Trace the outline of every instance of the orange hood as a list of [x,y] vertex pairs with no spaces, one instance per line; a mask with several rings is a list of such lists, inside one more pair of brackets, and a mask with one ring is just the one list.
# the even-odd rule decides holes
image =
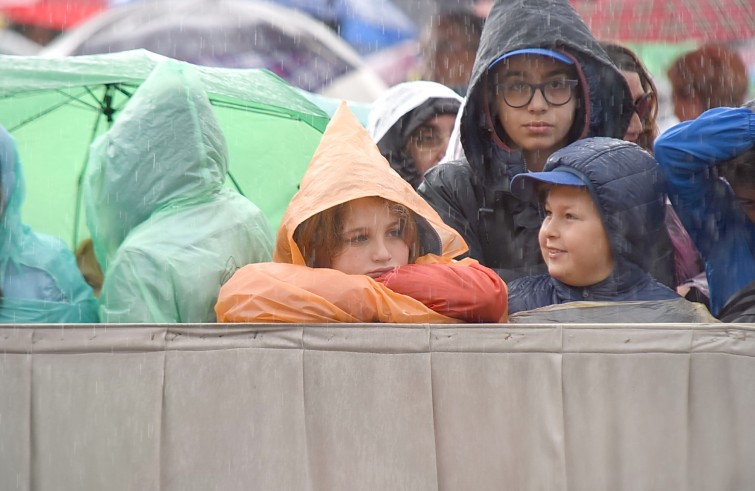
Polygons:
[[421,249],[451,258],[468,250],[467,244],[455,230],[444,224],[440,217],[416,192],[411,185],[402,179],[391,167],[367,132],[343,101],[327,127],[303,178],[298,192],[292,199],[282,220],[278,231],[273,260],[277,262],[305,265],[303,257],[293,238],[296,228],[308,218],[331,207],[359,198],[377,196],[403,205],[414,212],[417,218]]

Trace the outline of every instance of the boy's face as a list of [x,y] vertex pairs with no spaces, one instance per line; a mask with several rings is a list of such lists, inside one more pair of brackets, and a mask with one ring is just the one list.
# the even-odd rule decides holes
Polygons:
[[[516,108],[507,103],[503,96],[503,85],[518,82],[533,84],[551,83],[557,85],[563,81],[576,79],[574,68],[551,57],[525,54],[514,56],[501,62],[495,72],[497,116],[507,136],[507,144],[516,149],[521,149],[528,164],[535,164],[534,170],[539,170],[549,155],[568,144],[568,133],[574,121],[577,104],[577,87],[569,88],[571,96],[567,102],[560,105],[548,103],[542,90],[535,90],[531,100],[522,107]],[[562,100],[551,100],[558,103]]]
[[348,203],[345,210],[342,233],[343,244],[339,253],[332,259],[331,268],[349,274],[360,274],[376,278],[397,267],[408,264],[409,256],[409,248],[404,237],[404,228],[399,217],[393,210],[390,204],[381,198],[368,197],[354,200]]
[[595,284],[607,278],[613,269],[613,256],[601,218],[588,190],[584,187],[555,185],[549,189],[544,205],[545,217],[539,232],[539,241],[542,255],[551,276],[571,286],[587,286]]

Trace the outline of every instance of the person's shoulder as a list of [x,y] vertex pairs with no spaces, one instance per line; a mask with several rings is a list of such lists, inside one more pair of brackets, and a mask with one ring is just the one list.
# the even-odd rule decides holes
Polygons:
[[552,288],[551,277],[547,274],[540,274],[542,275],[537,275],[521,277],[511,281],[508,284],[510,295],[515,293],[517,294],[538,291],[551,290]]
[[554,289],[551,278],[547,273],[541,275],[529,276],[518,278],[508,283],[509,314],[521,311],[529,310],[551,304],[550,300]]
[[473,169],[465,158],[460,160],[455,160],[442,162],[429,169],[424,176],[424,180],[418,191],[422,194],[422,187],[428,187],[433,188],[450,186],[455,187],[460,187],[472,183],[474,175]]

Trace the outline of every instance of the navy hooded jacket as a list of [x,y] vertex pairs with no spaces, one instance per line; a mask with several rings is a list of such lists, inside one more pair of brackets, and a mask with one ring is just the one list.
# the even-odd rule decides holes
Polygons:
[[[429,170],[418,191],[440,215],[444,221],[459,232],[470,247],[469,255],[495,270],[506,281],[522,276],[544,272],[545,268],[537,246],[537,236],[540,220],[536,206],[519,200],[510,193],[509,184],[514,175],[527,170],[521,153],[506,146],[502,138],[503,130],[495,120],[487,93],[488,68],[492,62],[504,54],[518,49],[540,47],[560,52],[574,61],[580,83],[578,91],[579,105],[571,134],[573,139],[595,136],[623,137],[632,116],[632,98],[625,80],[581,19],[566,0],[496,0],[485,23],[470,82],[468,95],[462,110],[460,132],[466,160],[442,163]],[[673,264],[669,239],[666,266],[669,282],[673,282]]]
[[[577,175],[587,186],[600,213],[614,259],[613,272],[603,281],[587,287],[572,287],[546,274],[518,279],[509,284],[509,313],[576,301],[641,301],[679,298],[676,293],[653,278],[649,272],[653,270],[657,257],[653,254],[655,239],[665,228],[664,180],[655,159],[635,144],[611,138],[590,138],[581,140],[553,153],[546,162],[544,172],[557,169]],[[518,181],[527,176],[521,176],[514,181],[515,191],[519,190]]]

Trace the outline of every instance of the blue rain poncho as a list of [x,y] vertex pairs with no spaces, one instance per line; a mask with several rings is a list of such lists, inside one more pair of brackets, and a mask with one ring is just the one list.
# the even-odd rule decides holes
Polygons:
[[0,323],[84,323],[97,322],[97,303],[90,288],[86,283],[77,267],[73,254],[62,241],[56,238],[34,232],[20,221],[21,207],[24,197],[24,185],[20,161],[14,141],[4,128],[0,127],[0,177],[2,185],[1,212],[2,219],[1,230],[0,285],[3,297],[0,306]]
[[224,187],[228,166],[226,142],[207,96],[193,67],[169,60],[159,65],[133,95],[111,129],[92,144],[84,189],[87,219],[97,256],[105,275],[100,301],[101,322],[195,323],[215,321],[214,307],[220,287],[240,267],[250,263],[270,260],[273,246],[272,233],[265,217],[253,203],[237,192]]

